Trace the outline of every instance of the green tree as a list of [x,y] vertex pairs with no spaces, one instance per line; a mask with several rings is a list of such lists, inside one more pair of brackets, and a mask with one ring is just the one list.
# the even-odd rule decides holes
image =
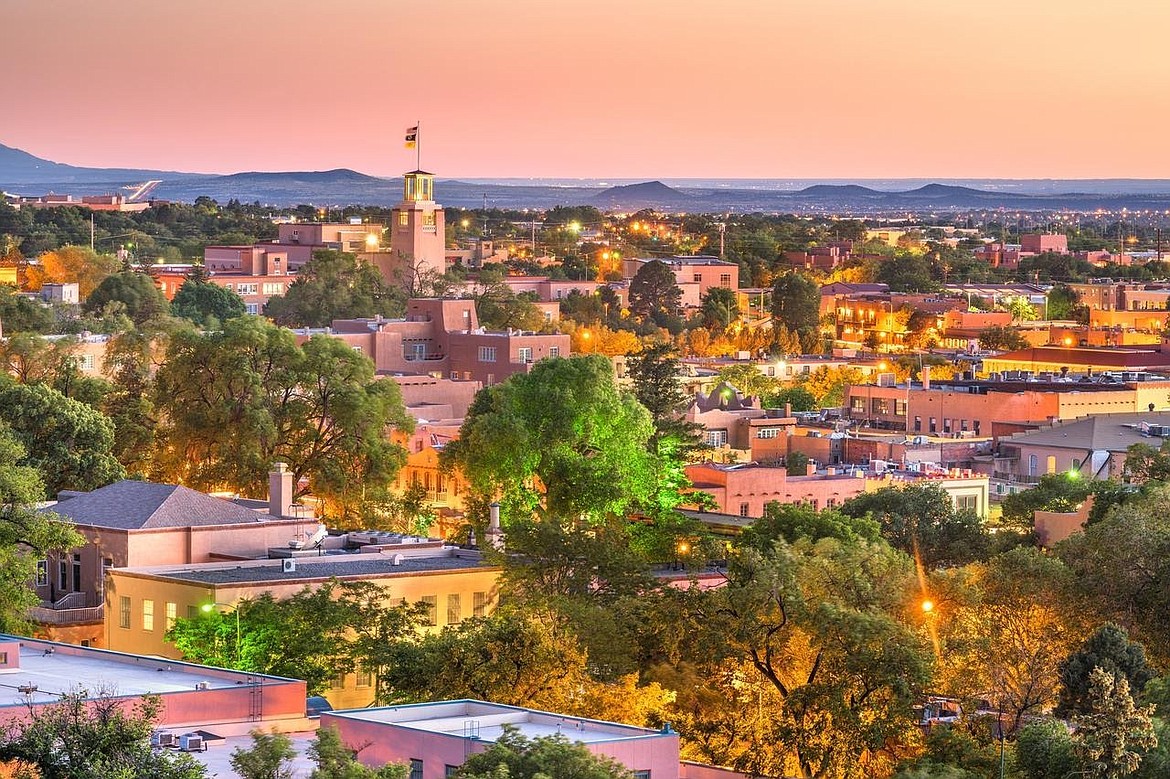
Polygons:
[[230,763],[237,775],[243,779],[291,779],[296,775],[291,764],[297,753],[290,738],[284,734],[275,732],[266,733],[257,729],[251,732],[252,745],[248,748],[238,747],[232,751]]
[[661,326],[671,318],[677,318],[681,307],[681,290],[678,286],[675,274],[668,265],[658,260],[653,260],[641,266],[629,284],[628,304],[631,314],[643,320],[653,320]]
[[1018,734],[1016,745],[1017,764],[1024,779],[1067,779],[1078,774],[1078,762],[1073,750],[1072,738],[1065,724],[1057,720],[1046,719],[1034,722],[1024,727]]
[[719,368],[718,375],[719,381],[728,383],[745,395],[761,398],[779,390],[779,382],[774,378],[767,376],[754,364],[733,364]]
[[296,483],[307,476],[312,493],[326,500],[326,511],[344,523],[361,514],[364,493],[389,486],[405,456],[402,448],[386,439],[390,429],[412,429],[395,382],[374,379],[372,362],[337,339],[319,334],[298,347],[292,333],[254,317],[241,317],[227,321],[220,332],[177,331],[169,341],[165,363],[158,369],[153,400],[160,420],[154,467],[167,478],[202,489],[231,487],[249,495],[266,495],[268,471],[276,460],[287,463]]
[[112,455],[114,427],[107,417],[85,404],[66,397],[56,390],[40,384],[30,385],[10,384],[0,377],[0,408],[5,409],[4,417],[12,433],[26,451],[22,464],[35,468],[42,476],[47,494],[53,496],[65,489],[89,491],[126,477],[124,470]]
[[140,324],[168,313],[170,308],[169,303],[149,275],[133,272],[123,272],[107,276],[86,300],[84,308],[88,312],[92,313],[104,311],[109,304],[120,304],[128,317],[136,323]]
[[1157,673],[1147,662],[1144,647],[1140,643],[1130,640],[1127,631],[1114,624],[1105,624],[1090,636],[1081,647],[1066,658],[1060,666],[1061,695],[1054,713],[1065,718],[1088,712],[1093,700],[1091,677],[1095,670],[1100,669],[1119,679],[1124,678],[1132,691],[1140,695],[1148,682],[1156,677]]
[[4,332],[9,338],[14,334],[25,332],[32,333],[49,333],[55,324],[52,310],[18,294],[16,289],[10,285],[0,284],[0,321],[3,325]]
[[765,406],[771,408],[783,409],[786,404],[791,404],[792,412],[804,412],[813,411],[816,407],[816,398],[805,388],[801,386],[791,386],[782,388],[771,393],[766,394],[761,398]]
[[870,516],[880,524],[882,534],[895,548],[919,557],[926,567],[959,565],[986,558],[991,550],[991,537],[980,519],[973,512],[956,510],[949,494],[940,485],[927,483],[895,487],[885,487],[874,492],[864,493],[845,502],[839,511],[853,517]]
[[308,779],[408,779],[410,772],[409,766],[391,763],[375,768],[366,767],[356,759],[355,751],[343,743],[336,728],[332,727],[321,727],[308,749],[308,753],[316,766]]
[[916,731],[911,709],[930,676],[931,654],[919,633],[901,621],[917,591],[912,560],[881,542],[827,538],[816,541],[801,538],[793,544],[778,540],[766,554],[747,548],[732,556],[726,586],[696,593],[678,628],[690,636],[686,650],[702,664],[700,673],[710,678],[727,670],[726,661],[742,662],[747,685],[757,681],[776,702],[759,710],[760,730],[769,735],[733,761],[734,768],[765,774],[816,777],[883,774],[890,769],[889,753],[913,742]]
[[59,701],[45,705],[29,706],[27,716],[13,719],[0,735],[0,763],[15,763],[18,776],[36,775],[40,779],[107,779],[111,777],[151,777],[155,779],[205,779],[207,770],[189,755],[153,750],[150,744],[150,734],[161,716],[162,702],[157,696],[145,696],[129,705],[124,698],[106,690],[89,690],[64,693]]
[[187,319],[201,326],[217,326],[226,320],[246,314],[246,306],[240,297],[222,286],[203,280],[188,278],[176,293],[171,305],[172,312],[175,316]]
[[1046,319],[1053,320],[1072,320],[1079,321],[1083,320],[1086,325],[1088,312],[1087,307],[1081,305],[1079,294],[1068,285],[1061,283],[1054,286],[1048,293],[1046,308]]
[[1012,351],[1027,348],[1031,343],[1017,330],[1009,326],[992,325],[980,331],[977,336],[980,348],[995,351]]
[[45,495],[41,477],[36,469],[23,464],[26,450],[0,419],[0,633],[26,633],[29,626],[26,616],[28,608],[37,605],[38,599],[28,583],[35,578],[36,561],[51,551],[61,551],[80,546],[84,540],[71,526],[61,522],[56,515],[34,511],[35,504]]
[[1084,767],[1083,775],[1099,779],[1119,779],[1130,775],[1137,771],[1142,761],[1142,754],[1158,745],[1151,717],[1153,707],[1137,707],[1130,693],[1128,681],[1123,677],[1117,677],[1104,669],[1096,668],[1091,672],[1088,708],[1077,720],[1077,730],[1073,737],[1073,749]]
[[790,330],[799,334],[818,329],[820,319],[820,288],[815,282],[802,274],[793,272],[780,276],[774,284],[772,296],[772,314],[774,322],[782,324]]
[[701,308],[701,315],[704,326],[710,329],[722,331],[731,326],[731,323],[739,319],[740,313],[736,291],[727,288],[715,287],[709,290],[703,298]]
[[779,539],[792,545],[801,539],[813,541],[830,538],[849,543],[863,540],[880,545],[880,526],[868,515],[853,517],[833,509],[817,510],[806,504],[791,504],[771,502],[765,505],[763,516],[742,532],[739,541],[742,546],[767,553]]
[[655,460],[646,447],[654,431],[651,416],[631,394],[616,389],[611,361],[598,355],[539,361],[530,373],[513,375],[504,383],[486,388],[478,393],[464,421],[459,438],[447,446],[443,455],[446,462],[460,469],[475,494],[502,502],[505,523],[530,517],[535,512],[559,518],[583,519],[596,523],[608,515],[624,516],[630,508],[651,503],[657,495]]
[[332,250],[317,250],[310,261],[302,267],[285,295],[271,298],[265,308],[265,314],[279,324],[296,327],[327,327],[336,319],[371,317],[378,315],[390,317],[401,316],[405,310],[405,300],[401,291],[387,285],[376,267],[359,261],[356,255]]
[[1142,484],[1152,481],[1161,482],[1170,482],[1170,441],[1165,441],[1156,449],[1148,445],[1140,443],[1131,445],[1127,450],[1123,474],[1127,483]]
[[504,725],[504,731],[484,752],[472,754],[454,775],[460,779],[548,779],[552,777],[579,779],[631,779],[631,771],[606,756],[593,753],[580,743],[573,742],[561,734],[528,740],[514,726]]

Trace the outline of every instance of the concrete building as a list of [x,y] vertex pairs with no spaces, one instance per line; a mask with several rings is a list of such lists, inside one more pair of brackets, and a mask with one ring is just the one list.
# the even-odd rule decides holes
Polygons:
[[[380,587],[388,604],[422,603],[428,606],[428,625],[436,630],[467,618],[491,614],[497,606],[499,568],[483,565],[479,552],[454,548],[437,541],[387,533],[349,533],[328,549],[290,549],[286,544],[268,551],[271,558],[179,565],[110,568],[105,595],[105,635],[108,648],[175,658],[180,654],[163,636],[177,617],[194,618],[206,604],[247,610],[246,602],[268,593],[280,599],[333,582],[371,582]],[[374,691],[370,677],[359,672],[340,671],[326,696],[334,707],[367,706],[372,702]]]
[[484,751],[502,735],[505,726],[510,726],[529,739],[559,735],[582,744],[593,753],[609,757],[629,769],[636,779],[675,779],[700,775],[686,773],[687,766],[679,763],[679,735],[668,727],[656,730],[472,700],[458,700],[349,711],[335,711],[322,714],[321,726],[336,728],[343,742],[350,745],[368,744],[357,756],[367,766],[380,766],[391,762],[409,764],[413,779],[442,779],[450,776],[472,754]]
[[213,738],[245,733],[254,728],[292,732],[313,728],[313,723],[306,719],[306,686],[303,681],[196,665],[154,657],[81,647],[18,636],[0,635],[0,728],[28,718],[30,705],[33,709],[58,702],[62,695],[82,689],[94,693],[107,689],[123,706],[132,707],[145,695],[158,695],[162,701],[158,729],[178,736],[193,729],[211,729]]

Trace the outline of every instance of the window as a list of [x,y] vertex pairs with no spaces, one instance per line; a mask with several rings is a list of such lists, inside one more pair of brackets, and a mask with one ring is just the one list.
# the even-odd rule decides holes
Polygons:
[[850,399],[850,412],[856,414],[865,414],[865,397],[855,396]]
[[921,432],[922,424],[922,420],[920,416],[914,416],[914,432]]
[[651,770],[643,770],[634,772],[633,779],[651,779]]
[[142,629],[145,631],[153,631],[154,627],[154,601],[149,599],[144,599],[142,603]]
[[167,602],[165,605],[165,629],[169,631],[174,626],[177,616],[177,604],[172,602]]
[[702,282],[702,275],[699,273],[694,273],[692,277],[693,282],[700,283]]
[[257,292],[257,283],[239,283],[236,290],[239,295],[255,295]]
[[895,399],[895,415],[904,417],[907,413],[907,404],[905,400],[899,399]]
[[560,350],[559,346],[549,346],[549,357],[560,357]]
[[200,610],[196,606],[192,605],[187,605],[187,619],[195,619],[200,615]]
[[482,617],[486,615],[487,597],[487,592],[475,592],[473,595],[473,617]]
[[460,623],[462,620],[462,615],[461,598],[460,594],[449,594],[447,598],[447,624],[451,625]]
[[445,770],[444,775],[445,779],[456,776],[459,766],[445,765]]
[[888,415],[890,410],[889,404],[889,400],[884,398],[873,398],[871,404],[871,410],[874,415]]
[[748,503],[741,503],[739,509],[739,516],[744,517],[748,517],[749,515],[750,508]]
[[423,779],[423,760],[411,758],[410,763],[410,770],[409,779]]
[[83,371],[88,370],[93,370],[95,367],[95,357],[91,354],[85,354],[80,356],[78,363],[78,368]]
[[58,560],[58,588],[65,592],[68,588],[68,567],[67,562],[63,559]]
[[131,599],[127,596],[120,596],[119,603],[119,628],[128,629],[131,627]]
[[9,657],[7,652],[0,652],[0,666],[7,666],[9,662]]
[[399,212],[399,225],[402,227],[407,227],[409,224],[409,216],[407,211],[404,210]]
[[421,602],[424,607],[423,624],[427,626],[437,626],[437,596],[433,595],[429,595],[421,597]]
[[284,294],[284,284],[277,282],[275,283],[267,282],[262,284],[261,288],[262,294],[270,296]]
[[246,313],[254,315],[258,315],[260,311],[259,304],[253,303],[246,303]]
[[72,590],[75,592],[81,592],[81,581],[82,577],[81,572],[81,556],[78,552],[73,554],[72,577]]
[[727,430],[713,430],[707,432],[707,445],[714,447],[719,447],[725,445],[727,442]]
[[478,351],[478,358],[480,362],[496,362],[496,347],[479,346]]
[[36,587],[48,586],[49,581],[48,564],[48,560],[37,560],[36,567]]
[[533,359],[532,347],[520,347],[518,350],[518,359],[520,363],[531,363]]
[[1028,475],[1033,476],[1037,475],[1038,463],[1038,455],[1033,454],[1028,457]]
[[724,288],[730,288],[731,284],[731,274],[720,274],[720,286]]
[[451,371],[450,374],[450,380],[455,381],[459,380],[459,372],[457,371]]
[[955,500],[955,507],[960,511],[969,511],[974,513],[978,513],[978,497],[973,495],[958,496]]
[[330,686],[332,689],[339,690],[344,688],[345,684],[346,673],[343,671],[338,671],[335,676],[331,681]]
[[937,421],[935,417],[929,417],[929,432],[933,434],[937,432]]
[[355,678],[355,686],[358,688],[367,688],[371,686],[372,678],[372,674],[367,666],[359,664],[356,669]]
[[778,437],[779,433],[779,428],[763,428],[758,430],[757,434],[757,438],[762,439],[774,439]]

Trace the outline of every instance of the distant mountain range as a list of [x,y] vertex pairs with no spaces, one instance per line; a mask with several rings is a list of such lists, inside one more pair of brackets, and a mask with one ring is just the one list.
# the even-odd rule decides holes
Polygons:
[[[996,191],[934,182],[899,192],[846,183],[816,184],[799,189],[785,188],[791,182],[735,181],[722,185],[670,186],[660,181],[624,184],[603,188],[595,185],[518,180],[504,182],[439,180],[436,185],[437,200],[452,207],[480,207],[485,202],[495,208],[545,208],[557,205],[593,205],[604,210],[632,211],[647,208],[691,212],[787,212],[864,215],[1005,209],[1030,211],[1150,209],[1170,210],[1170,181],[1160,191],[1157,182],[1136,181],[1128,187],[1119,181],[1112,191],[1054,192],[1052,182],[1037,182],[1037,193],[1020,192],[1021,182],[1011,182],[1011,191]],[[203,195],[223,202],[231,199],[280,206],[307,204],[335,206],[355,204],[392,205],[401,199],[402,179],[376,177],[348,169],[293,172],[246,172],[222,175],[121,168],[89,168],[58,163],[0,144],[0,190],[21,195],[39,195],[51,192],[79,195],[108,193],[144,180],[162,179],[152,196],[164,200],[191,201]]]

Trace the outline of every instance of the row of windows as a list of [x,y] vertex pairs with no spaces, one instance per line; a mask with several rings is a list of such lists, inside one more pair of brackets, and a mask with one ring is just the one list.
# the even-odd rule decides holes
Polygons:
[[[497,347],[491,346],[480,346],[478,349],[478,358],[479,362],[497,362]],[[529,363],[533,361],[533,347],[519,347],[517,353],[517,362],[522,363]],[[559,346],[549,346],[549,357],[560,357],[560,351]]]
[[[955,423],[958,423],[958,430],[963,432],[973,431],[977,436],[981,431],[981,420],[975,420],[971,423],[966,419],[957,419],[944,418],[942,426],[943,433],[948,434],[954,432]],[[936,417],[929,417],[928,432],[933,433],[938,433],[938,421]],[[914,417],[914,432],[922,432],[922,419],[919,415]]]
[[[446,624],[450,625],[459,624],[463,618],[463,607],[460,593],[453,593],[447,595],[446,608]],[[423,596],[420,600],[424,607],[423,624],[427,626],[438,626],[438,597],[434,595]],[[488,601],[487,592],[474,592],[473,596],[472,613],[474,617],[485,617]]]
[[[143,599],[141,611],[141,629],[145,631],[155,631],[155,601],[151,599]],[[119,596],[119,627],[123,629],[130,629],[132,625],[132,605],[130,596]],[[177,604],[170,602],[165,602],[165,620],[163,630],[170,630],[177,618]],[[195,606],[189,606],[187,616],[192,619],[198,614]]]

